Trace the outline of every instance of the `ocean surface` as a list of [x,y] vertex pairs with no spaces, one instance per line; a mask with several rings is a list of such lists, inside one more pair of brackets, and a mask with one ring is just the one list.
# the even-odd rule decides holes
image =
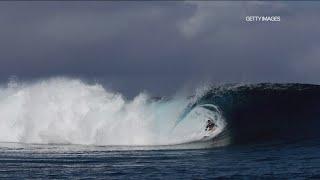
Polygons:
[[[143,92],[132,99],[125,98],[121,93],[108,90],[98,83],[87,83],[78,79],[54,78],[31,82],[21,82],[11,81],[5,85],[0,85],[0,178],[25,179],[63,179],[67,178],[82,179],[90,178],[109,179],[210,179],[214,178],[233,179],[320,179],[320,86],[309,84],[272,84],[268,83],[252,84],[241,84],[201,87],[191,95],[178,93],[173,97],[162,97],[154,98]],[[212,131],[206,131],[208,121],[215,125]]]
[[83,179],[87,178],[110,179],[213,179],[211,178],[231,179],[311,179],[320,179],[320,140],[307,140],[309,141],[289,142],[278,142],[263,144],[239,145],[201,149],[174,149],[166,147],[119,147],[97,146],[65,145],[45,145],[6,143],[0,144],[0,178],[10,178],[14,179],[37,178],[45,179],[50,178],[56,179],[65,178],[70,178]]

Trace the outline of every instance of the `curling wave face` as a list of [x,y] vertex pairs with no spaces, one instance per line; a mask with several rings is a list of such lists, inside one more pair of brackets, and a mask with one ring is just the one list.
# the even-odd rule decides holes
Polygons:
[[230,144],[243,144],[256,142],[277,141],[294,141],[313,138],[320,138],[320,86],[308,84],[280,84],[260,83],[262,84],[244,85],[226,85],[212,88],[201,97],[196,99],[194,103],[189,105],[187,112],[196,107],[206,104],[213,104],[221,110],[223,116],[226,120],[227,126],[225,129],[231,139]]
[[130,101],[126,100],[121,94],[107,91],[100,84],[90,85],[78,80],[63,78],[53,78],[55,79],[44,80],[33,83],[22,84],[14,82],[10,82],[7,86],[0,88],[0,142],[39,143],[102,145],[169,145],[200,141],[204,135],[205,122],[208,117],[214,118],[218,125],[219,129],[216,133],[219,134],[225,126],[219,113],[201,107],[195,108],[177,126],[177,119],[179,119],[184,109],[190,102],[187,98],[181,97],[168,100],[151,100],[147,95],[142,93]]

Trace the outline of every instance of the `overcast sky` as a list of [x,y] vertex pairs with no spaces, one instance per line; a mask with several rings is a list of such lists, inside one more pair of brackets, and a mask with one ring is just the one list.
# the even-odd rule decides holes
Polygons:
[[[98,79],[109,87],[131,96],[143,90],[155,95],[167,95],[187,86],[195,86],[204,82],[219,83],[242,82],[287,82],[320,83],[320,2],[233,2],[229,1],[223,2],[206,1],[202,2],[109,2],[48,2],[0,2],[0,81],[5,82],[10,76],[15,75],[22,79],[33,79],[60,76],[69,76],[90,79]],[[281,16],[281,22],[262,22],[250,23],[245,21],[245,16]]]

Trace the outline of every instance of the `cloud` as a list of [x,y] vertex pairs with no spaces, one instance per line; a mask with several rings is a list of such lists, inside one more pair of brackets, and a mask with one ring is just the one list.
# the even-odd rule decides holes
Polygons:
[[256,15],[254,16],[263,15],[278,15],[281,13],[285,12],[288,7],[286,3],[280,2],[274,2],[252,1],[237,2],[223,1],[214,2],[206,1],[187,1],[186,4],[196,7],[192,16],[186,19],[180,23],[180,29],[183,34],[188,38],[195,36],[198,34],[215,31],[215,29],[221,29],[220,26],[225,26],[227,23],[227,26],[237,25],[241,25],[246,16],[251,15]]
[[[204,81],[209,81],[214,83],[237,82],[309,82],[318,83],[320,79],[319,72],[316,71],[318,55],[320,26],[318,22],[320,4],[315,2],[255,2],[251,1],[235,2],[224,1],[214,2],[193,2],[49,2],[1,2],[0,11],[0,80],[4,81],[13,74],[26,79],[40,78],[52,76],[78,76],[90,79],[97,78],[127,94],[132,95],[144,90],[160,95],[173,93],[178,89],[188,84],[195,86]],[[250,23],[243,21],[247,15],[281,15],[281,23]]]

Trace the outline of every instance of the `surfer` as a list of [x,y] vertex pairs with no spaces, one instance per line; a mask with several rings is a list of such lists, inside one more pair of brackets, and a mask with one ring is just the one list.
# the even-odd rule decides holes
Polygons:
[[208,119],[207,122],[206,129],[204,130],[209,131],[215,130],[216,126],[216,125],[213,121],[212,119]]

